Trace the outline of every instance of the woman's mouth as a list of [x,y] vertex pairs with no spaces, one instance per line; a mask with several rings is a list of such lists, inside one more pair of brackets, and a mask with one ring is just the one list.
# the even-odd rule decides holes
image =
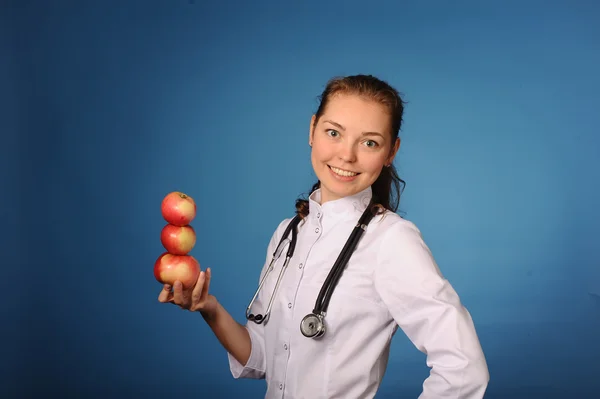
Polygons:
[[360,173],[345,170],[341,169],[331,166],[327,165],[333,173],[334,175],[347,179],[352,178],[360,174]]

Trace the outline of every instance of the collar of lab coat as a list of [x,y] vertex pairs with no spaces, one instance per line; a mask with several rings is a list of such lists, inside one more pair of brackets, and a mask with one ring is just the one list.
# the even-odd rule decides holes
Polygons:
[[367,207],[372,197],[372,192],[371,185],[362,191],[356,194],[335,200],[329,201],[322,205],[320,204],[321,196],[321,189],[318,189],[309,196],[309,218],[314,219],[320,218],[323,215],[327,215],[328,218],[339,218],[354,217],[358,214],[362,214]]

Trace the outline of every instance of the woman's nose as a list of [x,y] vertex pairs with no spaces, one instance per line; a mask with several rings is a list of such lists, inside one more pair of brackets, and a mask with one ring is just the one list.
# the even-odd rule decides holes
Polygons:
[[345,162],[355,162],[356,160],[356,150],[354,146],[355,145],[347,145],[340,147],[339,158]]

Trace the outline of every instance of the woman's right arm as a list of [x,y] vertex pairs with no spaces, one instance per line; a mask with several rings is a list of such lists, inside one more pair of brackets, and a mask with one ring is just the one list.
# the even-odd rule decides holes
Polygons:
[[165,285],[159,296],[159,302],[171,302],[183,308],[192,311],[199,311],[206,322],[222,345],[241,365],[245,365],[248,361],[251,351],[251,340],[247,329],[236,321],[222,305],[217,300],[213,295],[209,294],[210,283],[212,271],[209,267],[206,271],[201,271],[197,281],[191,293],[183,290],[180,283],[176,282],[171,293],[170,285]]
[[[238,323],[231,315],[217,300],[213,295],[209,294],[210,281],[212,276],[212,271],[209,267],[206,271],[202,271],[192,291],[184,291],[180,283],[176,282],[172,291],[170,286],[165,285],[159,296],[159,302],[170,302],[190,311],[197,311],[201,313],[204,319],[228,354],[232,374],[234,378],[248,378],[261,379],[265,377],[266,361],[264,342],[264,326],[249,322],[245,325]],[[266,260],[260,274],[260,280],[264,276],[282,231],[291,219],[282,221],[271,238],[268,246]],[[264,309],[264,298],[265,293],[261,290],[254,303],[253,307]]]
[[250,357],[252,347],[252,343],[247,328],[236,321],[219,302],[216,307],[213,313],[201,312],[204,319],[222,345],[233,358],[241,365],[246,365]]
[[236,378],[242,377],[259,379],[264,378],[264,371],[266,362],[263,350],[264,346],[261,326],[255,325],[244,326],[237,322],[209,291],[212,272],[209,267],[206,271],[202,270],[192,291],[183,290],[181,283],[177,280],[172,288],[165,284],[158,298],[159,302],[176,304],[183,309],[200,312],[202,316],[228,354],[232,374]]

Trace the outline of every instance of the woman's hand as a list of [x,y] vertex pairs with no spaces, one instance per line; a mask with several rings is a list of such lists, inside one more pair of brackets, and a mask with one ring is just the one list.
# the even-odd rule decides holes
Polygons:
[[178,305],[180,308],[192,311],[199,311],[204,316],[209,317],[215,313],[218,303],[215,296],[208,293],[210,284],[211,274],[211,269],[209,268],[205,271],[201,271],[199,276],[194,286],[184,290],[180,281],[176,281],[173,287],[167,284],[164,285],[163,289],[160,293],[158,299],[160,303],[172,303]]

